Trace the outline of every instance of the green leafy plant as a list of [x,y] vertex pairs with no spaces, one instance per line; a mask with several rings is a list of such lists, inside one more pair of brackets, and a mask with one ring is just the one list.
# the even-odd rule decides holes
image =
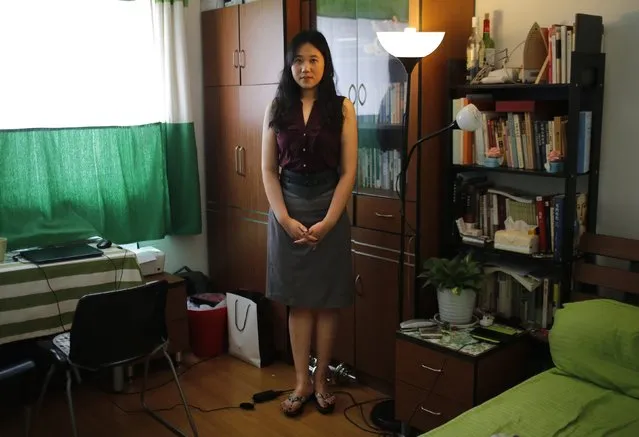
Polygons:
[[456,295],[460,295],[463,289],[476,291],[477,292],[481,290],[485,276],[482,265],[477,261],[472,258],[471,253],[464,256],[460,254],[451,259],[443,258],[431,258],[424,262],[423,266],[423,270],[419,277],[426,280],[423,286],[424,288],[431,285],[438,289],[447,289]]

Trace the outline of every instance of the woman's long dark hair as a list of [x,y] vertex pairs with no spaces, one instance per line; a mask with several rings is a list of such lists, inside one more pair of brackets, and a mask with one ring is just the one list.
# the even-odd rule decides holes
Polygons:
[[291,110],[301,99],[301,89],[294,79],[292,73],[291,68],[300,47],[307,43],[315,47],[322,55],[324,59],[324,73],[317,87],[317,99],[315,103],[320,111],[322,125],[328,125],[341,131],[344,116],[342,108],[342,99],[337,96],[334,79],[335,73],[331,54],[327,41],[321,32],[314,30],[304,30],[296,35],[289,44],[281,77],[271,111],[271,117],[270,124],[276,131],[287,127],[290,123]]

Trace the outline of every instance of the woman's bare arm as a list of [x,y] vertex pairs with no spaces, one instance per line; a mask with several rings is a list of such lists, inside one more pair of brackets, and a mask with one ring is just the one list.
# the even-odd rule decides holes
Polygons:
[[261,164],[263,184],[268,201],[273,212],[278,222],[295,241],[306,242],[313,242],[315,238],[307,235],[308,229],[298,221],[290,217],[283,196],[281,186],[279,179],[279,165],[277,159],[278,154],[276,136],[274,130],[269,126],[271,110],[271,104],[266,109],[263,123],[262,146]]
[[358,136],[356,115],[354,107],[352,103],[348,98],[343,99],[344,120],[341,141],[341,173],[339,181],[335,189],[331,203],[325,218],[325,220],[331,229],[336,224],[342,214],[351,195],[355,182],[357,170],[357,160]]
[[273,129],[269,126],[271,110],[271,105],[269,104],[266,109],[263,124],[261,164],[263,184],[269,204],[277,219],[281,224],[288,216],[288,212],[283,197],[281,187],[279,180],[279,168],[277,160],[278,153],[277,148],[276,135]]

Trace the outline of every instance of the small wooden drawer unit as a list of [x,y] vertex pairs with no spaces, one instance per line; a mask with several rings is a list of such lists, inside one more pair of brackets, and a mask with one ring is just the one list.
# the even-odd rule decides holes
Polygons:
[[398,333],[396,338],[395,411],[396,418],[408,425],[421,431],[426,431],[436,428],[467,410],[499,394],[522,381],[528,376],[528,364],[530,356],[529,338],[522,337],[477,355],[468,354],[456,349],[447,348],[403,333]]

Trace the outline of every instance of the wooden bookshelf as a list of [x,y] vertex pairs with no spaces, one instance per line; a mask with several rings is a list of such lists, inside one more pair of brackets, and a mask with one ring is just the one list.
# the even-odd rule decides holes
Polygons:
[[[577,194],[586,192],[587,204],[585,216],[585,231],[595,230],[597,223],[597,206],[599,186],[599,166],[604,85],[605,54],[573,53],[570,83],[554,84],[500,84],[478,85],[464,83],[465,65],[463,61],[450,61],[449,66],[449,121],[453,119],[456,99],[484,99],[485,107],[476,104],[482,112],[497,112],[499,118],[506,114],[490,108],[491,103],[524,101],[536,103],[528,116],[534,120],[548,116],[545,107],[557,111],[549,117],[562,116],[564,167],[562,172],[550,173],[541,165],[546,163],[549,146],[540,135],[534,122],[526,126],[527,141],[521,140],[522,144],[540,148],[537,155],[523,153],[527,164],[524,168],[505,161],[501,167],[485,167],[477,157],[491,146],[507,147],[507,140],[518,146],[521,160],[521,144],[509,137],[500,144],[500,135],[510,135],[496,128],[488,131],[488,137],[478,140],[482,150],[472,150],[473,159],[468,163],[468,150],[464,149],[463,162],[459,162],[459,137],[455,140],[455,131],[449,133],[446,138],[442,166],[444,173],[441,253],[445,256],[453,256],[457,253],[471,251],[482,260],[502,260],[508,263],[524,264],[548,272],[561,286],[561,302],[566,302],[570,295],[573,263],[580,255],[576,248],[579,236],[575,232],[583,232],[583,225],[577,218]],[[460,216],[471,217],[472,222],[477,223],[482,234],[490,238],[498,230],[504,229],[502,211],[496,212],[495,194],[489,202],[482,198],[478,206],[476,197],[459,199],[466,187],[460,188],[458,181],[472,177],[485,178],[476,180],[489,182],[479,188],[470,188],[474,196],[486,195],[489,186],[500,189],[519,184],[526,186],[523,192],[533,199],[529,208],[540,208],[535,202],[538,196],[544,195],[540,211],[544,211],[544,202],[562,198],[559,218],[552,221],[552,231],[546,226],[546,253],[528,255],[494,248],[492,240],[482,246],[463,241],[455,222]],[[590,112],[590,149],[588,154],[583,141],[583,111]],[[550,186],[555,192],[536,192],[540,186]],[[537,215],[535,223],[526,223],[533,226],[546,222]],[[488,213],[482,212],[481,218],[477,208],[491,208]],[[476,147],[477,140],[472,133],[471,147]],[[536,165],[531,165],[529,157],[533,157]],[[478,212],[470,215],[465,208]],[[469,147],[467,137],[462,147]],[[518,123],[523,127],[523,115]],[[561,236],[559,240],[555,239],[555,233]],[[491,134],[497,135],[492,143]],[[541,238],[539,225],[536,231]]]

